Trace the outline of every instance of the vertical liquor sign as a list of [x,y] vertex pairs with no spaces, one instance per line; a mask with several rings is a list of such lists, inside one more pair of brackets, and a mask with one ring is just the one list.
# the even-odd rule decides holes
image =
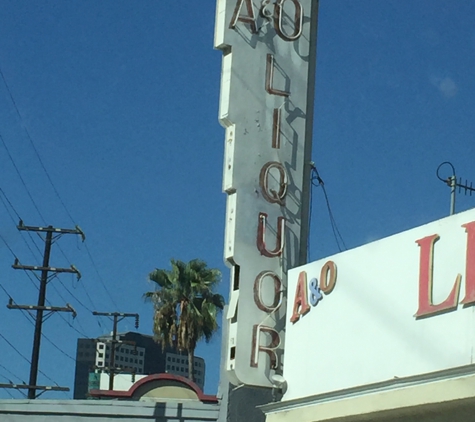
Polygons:
[[215,35],[215,48],[222,50],[223,56],[219,121],[226,128],[223,188],[227,195],[226,227],[224,253],[225,261],[231,269],[230,301],[227,317],[228,324],[227,369],[231,383],[271,387],[270,375],[282,372],[284,341],[286,283],[287,269],[306,263],[306,254],[309,205],[310,161],[312,134],[318,0],[218,0]]

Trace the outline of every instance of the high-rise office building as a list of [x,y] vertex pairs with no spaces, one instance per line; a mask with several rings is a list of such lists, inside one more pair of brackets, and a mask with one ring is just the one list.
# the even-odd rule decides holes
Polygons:
[[[118,372],[149,375],[151,374],[168,373],[188,377],[188,353],[180,353],[172,349],[162,350],[161,345],[156,343],[152,336],[131,332],[117,334],[117,339],[121,342],[115,346],[114,367]],[[108,372],[107,368],[111,366],[111,334],[96,339],[80,338],[77,343],[76,364],[74,390],[74,399],[86,399],[90,388],[99,388],[93,383],[98,382],[97,374]],[[193,362],[195,382],[200,388],[204,389],[205,375],[205,361],[200,357],[195,357]]]

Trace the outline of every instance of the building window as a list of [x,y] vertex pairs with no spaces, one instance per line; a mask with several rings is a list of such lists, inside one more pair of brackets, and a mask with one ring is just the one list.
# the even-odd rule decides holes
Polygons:
[[101,358],[103,358],[104,354],[102,353],[98,353],[98,357]]
[[129,354],[129,350],[127,349],[125,349],[125,353],[128,354]]
[[100,344],[99,343],[98,348],[102,350],[103,348],[104,350],[104,344]]
[[142,365],[143,363],[143,361],[141,360],[139,360],[139,364]]
[[125,362],[128,362],[128,357],[125,357]]
[[98,366],[104,366],[104,362],[102,361],[98,361]]
[[[142,355],[144,354],[142,350],[139,354],[140,356],[144,356]],[[168,357],[168,359],[169,359],[169,358]]]

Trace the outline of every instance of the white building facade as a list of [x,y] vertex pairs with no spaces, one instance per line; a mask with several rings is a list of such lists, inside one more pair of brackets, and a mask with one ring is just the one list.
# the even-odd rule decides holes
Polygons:
[[289,281],[286,332],[286,358],[283,376],[275,386],[284,389],[283,401],[263,406],[268,422],[294,421],[305,422],[330,421],[471,421],[475,408],[475,210],[471,210],[290,270]]

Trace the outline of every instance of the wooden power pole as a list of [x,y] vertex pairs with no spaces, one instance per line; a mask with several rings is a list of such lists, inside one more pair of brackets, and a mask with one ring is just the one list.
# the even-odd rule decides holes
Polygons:
[[117,333],[118,323],[125,318],[130,317],[135,317],[135,328],[139,328],[139,315],[136,313],[102,312],[93,311],[93,315],[98,316],[105,316],[113,318],[113,325],[112,340],[105,340],[105,342],[111,343],[111,348],[109,365],[108,369],[109,373],[109,390],[113,390],[114,384],[114,379],[115,373],[129,368],[123,368],[117,369],[115,365],[115,359],[116,349],[117,345],[124,344],[130,344],[135,345],[135,342],[122,341],[117,339]]
[[[29,231],[41,233],[45,233],[45,243],[42,266],[33,266],[21,265],[16,258],[12,268],[30,271],[36,271],[41,273],[38,300],[37,305],[15,305],[11,299],[7,306],[9,309],[36,310],[35,325],[28,390],[28,399],[36,399],[36,390],[53,390],[58,388],[37,386],[37,380],[43,321],[54,312],[71,312],[75,317],[76,311],[68,304],[64,307],[57,307],[45,306],[47,285],[51,277],[49,273],[75,273],[80,279],[80,273],[73,265],[69,268],[62,268],[50,267],[50,260],[51,248],[55,240],[65,234],[74,234],[79,235],[84,238],[84,234],[78,227],[75,229],[67,229],[55,228],[52,226],[45,227],[25,226],[21,220],[17,228],[21,231]],[[57,387],[62,389],[64,392],[64,387]],[[48,312],[46,316],[43,313]]]

